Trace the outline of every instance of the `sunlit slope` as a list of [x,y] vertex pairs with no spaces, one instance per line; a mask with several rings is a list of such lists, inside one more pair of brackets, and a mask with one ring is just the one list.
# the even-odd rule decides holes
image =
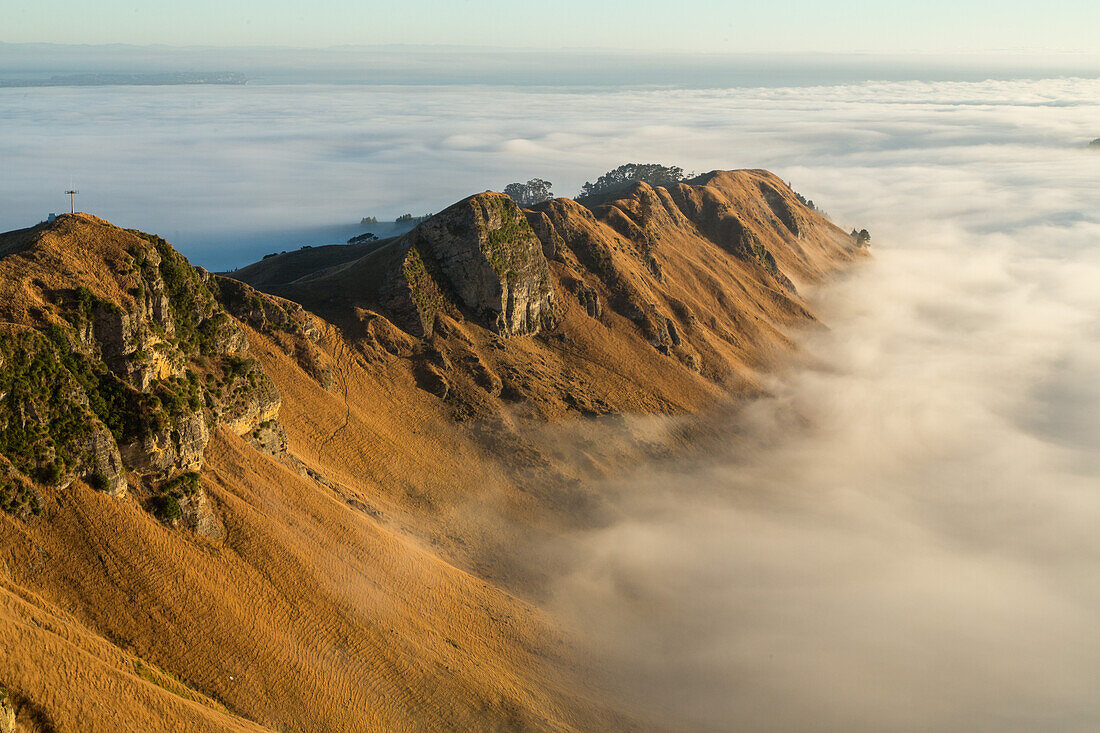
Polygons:
[[0,393],[0,465],[6,479],[0,530],[0,628],[12,644],[0,658],[0,682],[12,695],[21,724],[60,730],[615,730],[639,725],[616,711],[556,623],[538,609],[543,578],[519,557],[566,528],[602,522],[603,506],[585,484],[631,453],[596,444],[582,458],[555,450],[539,437],[540,424],[626,413],[689,413],[731,392],[756,389],[755,375],[789,352],[788,329],[813,321],[796,289],[828,274],[859,254],[851,241],[766,172],[714,173],[671,190],[640,186],[593,210],[563,199],[523,212],[499,195],[485,194],[461,202],[408,235],[357,258],[313,256],[317,266],[285,283],[270,283],[271,275],[289,271],[277,257],[241,271],[281,299],[189,267],[164,241],[81,214],[0,237],[4,372]]

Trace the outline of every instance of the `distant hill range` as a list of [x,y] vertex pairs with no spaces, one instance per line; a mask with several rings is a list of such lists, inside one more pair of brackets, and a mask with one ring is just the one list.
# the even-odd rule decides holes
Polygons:
[[66,86],[157,86],[180,85],[243,85],[249,80],[242,74],[234,72],[165,72],[163,73],[86,73],[66,75],[55,75],[47,79],[27,80],[0,80],[0,87],[43,87]]
[[[28,730],[366,731],[373,730],[643,731],[657,729],[604,692],[559,624],[541,605],[554,558],[537,554],[542,542],[610,521],[601,481],[638,462],[664,460],[715,437],[687,419],[727,400],[762,393],[761,375],[791,357],[793,331],[817,325],[801,292],[862,257],[860,242],[809,207],[777,176],[762,170],[718,171],[662,188],[638,182],[597,205],[557,198],[524,210],[502,193],[482,193],[462,200],[396,238],[277,254],[224,277],[192,266],[163,239],[80,213],[0,236],[0,699]],[[653,415],[677,416],[659,429]]]

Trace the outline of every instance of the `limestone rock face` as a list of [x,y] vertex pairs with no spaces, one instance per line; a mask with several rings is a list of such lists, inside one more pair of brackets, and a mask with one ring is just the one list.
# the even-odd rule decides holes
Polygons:
[[199,275],[221,304],[231,315],[262,333],[286,332],[301,335],[315,343],[319,338],[319,332],[311,315],[300,305],[291,301],[261,293],[248,285],[230,278],[218,276],[198,268]]
[[200,488],[191,495],[179,500],[181,519],[185,525],[194,530],[198,535],[212,539],[220,539],[224,533],[223,529],[216,516],[212,510],[206,492]]
[[[225,309],[236,319],[259,332],[272,337],[308,373],[326,389],[331,389],[335,383],[333,368],[323,350],[318,347],[321,337],[321,332],[313,316],[297,303],[260,292],[242,282],[210,273],[200,268],[198,272],[206,285]],[[242,329],[237,328],[241,339],[248,346]]]
[[278,456],[285,454],[288,446],[288,438],[284,427],[278,421],[269,420],[260,423],[247,437],[248,441],[252,446],[269,455]]
[[549,260],[563,261],[562,250],[565,246],[563,239],[557,232],[546,213],[541,211],[527,211],[525,214],[529,224],[541,243],[545,257]]
[[10,699],[7,694],[0,689],[0,733],[15,733],[16,729],[16,717],[14,708]]
[[101,423],[97,421],[92,425],[92,432],[86,447],[87,462],[92,472],[106,478],[108,493],[117,498],[122,498],[126,496],[128,486],[125,474],[125,467],[118,447],[109,430]]
[[391,275],[404,281],[390,287],[390,304],[402,325],[411,327],[416,335],[430,335],[436,313],[454,307],[466,316],[505,336],[537,333],[544,325],[553,321],[556,298],[542,244],[524,214],[510,198],[501,194],[487,193],[468,198],[424,222],[405,237],[402,271]]
[[177,414],[168,426],[157,432],[120,447],[120,453],[125,463],[137,473],[164,477],[177,470],[190,471],[200,469],[203,463],[203,452],[210,436],[206,423],[201,412]]
[[273,383],[256,363],[255,370],[251,372],[242,380],[238,380],[239,384],[232,387],[232,393],[228,395],[216,413],[218,422],[239,435],[245,435],[264,422],[276,419],[281,405],[281,398]]

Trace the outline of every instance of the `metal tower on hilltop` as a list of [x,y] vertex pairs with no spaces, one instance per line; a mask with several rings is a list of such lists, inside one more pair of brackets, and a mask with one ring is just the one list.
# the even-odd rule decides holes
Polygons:
[[75,195],[80,193],[79,191],[73,188],[71,183],[70,189],[65,191],[65,194],[70,195],[70,206],[71,210],[70,213],[75,213]]

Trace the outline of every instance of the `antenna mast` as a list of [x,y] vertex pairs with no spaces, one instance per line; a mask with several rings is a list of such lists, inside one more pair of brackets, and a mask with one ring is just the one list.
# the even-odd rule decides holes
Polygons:
[[71,213],[75,213],[75,195],[80,192],[70,187],[71,188],[64,193],[70,196]]

